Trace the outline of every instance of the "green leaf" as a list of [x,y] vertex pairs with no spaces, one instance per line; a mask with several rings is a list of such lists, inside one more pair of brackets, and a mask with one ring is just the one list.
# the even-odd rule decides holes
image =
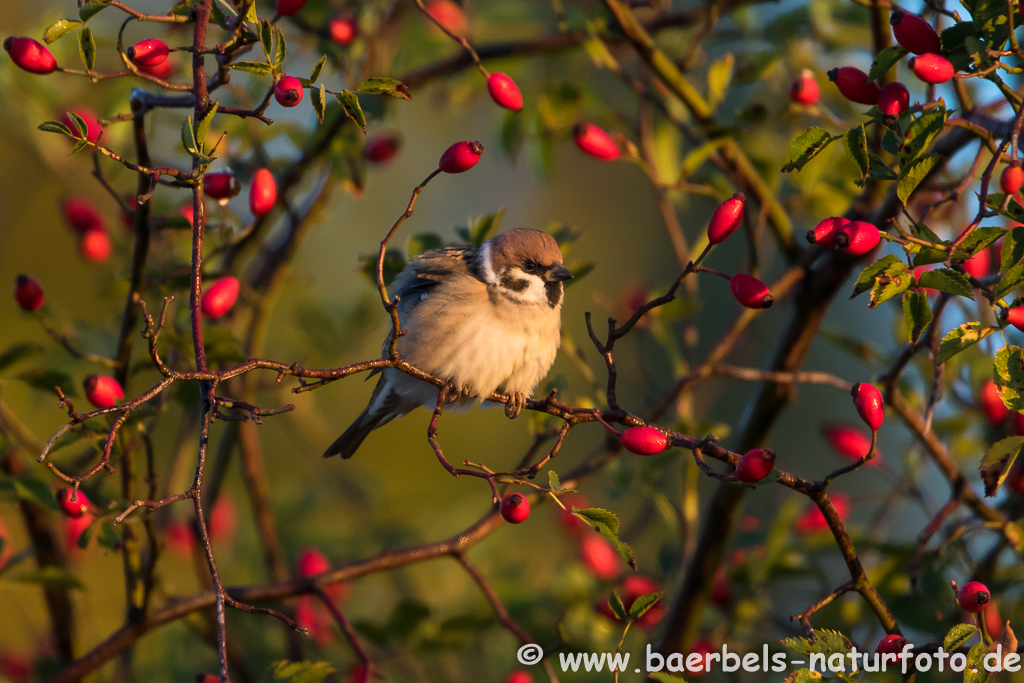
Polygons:
[[863,126],[850,129],[843,137],[844,146],[848,156],[857,168],[861,176],[861,182],[866,178],[870,165],[865,132]]
[[625,607],[621,599],[615,591],[612,591],[608,599],[608,604],[613,613],[621,620],[625,621],[629,618]]
[[83,149],[89,144],[88,140],[83,138],[78,140],[72,148],[68,156],[70,156],[79,152]]
[[112,524],[105,522],[99,525],[99,531],[97,537],[97,542],[100,547],[110,551],[115,551],[122,542],[121,536],[114,528]]
[[73,111],[69,111],[68,114],[78,134],[72,137],[84,139],[88,137],[88,127],[86,123],[79,114]]
[[877,154],[869,153],[869,168],[868,175],[872,180],[887,181],[898,179],[898,174],[885,163]]
[[88,72],[92,71],[95,65],[96,53],[96,47],[91,28],[85,26],[79,34],[79,53],[82,61]]
[[955,260],[965,260],[993,244],[1006,234],[1007,231],[1003,228],[993,227],[982,227],[974,230],[968,235],[957,249],[951,254],[951,258]]
[[238,63],[227,64],[228,68],[248,73],[260,75],[267,75],[271,74],[273,69],[270,64],[259,62],[236,62]]
[[944,650],[948,652],[952,652],[958,649],[966,643],[977,631],[977,627],[971,624],[962,623],[956,625],[951,628],[945,637],[944,642]]
[[732,53],[726,53],[709,67],[707,75],[708,89],[708,104],[712,110],[716,110],[724,99],[733,75],[735,59]]
[[955,270],[946,268],[923,271],[918,278],[918,287],[929,288],[955,295],[962,296],[969,299],[973,299],[973,288],[967,278],[961,273]]
[[906,141],[903,151],[900,156],[900,164],[901,168],[916,159],[918,155],[928,147],[934,139],[943,129],[947,114],[946,110],[930,110],[922,114],[912,122],[905,137]]
[[201,154],[205,152],[205,142],[210,130],[214,116],[216,115],[219,102],[213,102],[201,119],[197,122],[194,141],[198,150]]
[[365,115],[362,110],[357,96],[349,90],[344,90],[339,93],[335,93],[335,97],[341,105],[347,116],[351,119],[365,132],[366,128],[366,122]]
[[96,520],[92,523],[81,532],[77,540],[76,545],[81,550],[87,549],[96,530],[100,525]]
[[81,137],[74,134],[66,124],[55,121],[47,121],[37,126],[40,131],[55,133],[66,135],[69,137],[76,138]]
[[363,94],[387,95],[408,101],[412,100],[408,87],[399,81],[389,78],[378,78],[374,77],[363,81],[356,91]]
[[598,508],[592,508],[580,510],[573,506],[572,514],[586,522],[612,544],[622,557],[635,571],[636,567],[634,555],[630,546],[618,538],[620,524],[617,516],[606,510]]
[[939,158],[936,154],[918,159],[910,166],[901,166],[897,194],[901,202],[906,204],[913,192],[938,163]]
[[87,2],[80,6],[79,11],[80,18],[83,22],[87,22],[96,14],[106,8],[109,4],[111,0],[88,0]]
[[409,258],[423,253],[428,250],[442,248],[444,243],[440,236],[435,233],[419,233],[409,238],[406,244],[406,253]]
[[549,488],[555,492],[568,492],[575,491],[575,489],[567,488],[562,487],[559,476],[555,471],[551,470],[548,472]]
[[983,643],[979,642],[972,647],[968,653],[966,667],[964,670],[964,683],[985,683],[989,678],[989,673],[985,668],[983,662],[984,658],[988,653],[988,647]]
[[881,50],[875,57],[869,71],[869,79],[873,81],[876,80],[885,74],[899,61],[909,52],[898,45],[894,45]]
[[871,291],[868,307],[873,308],[890,299],[901,294],[911,286],[915,284],[914,277],[909,265],[901,261],[894,264],[876,276]]
[[1001,253],[1000,270],[1005,272],[1015,265],[1019,264],[1024,258],[1024,227],[1016,227],[1005,234],[1001,248]]
[[824,128],[812,127],[797,135],[791,143],[787,160],[781,170],[782,174],[801,170],[806,164],[829,145],[836,138],[830,135]]
[[993,381],[1004,404],[1011,411],[1024,411],[1024,348],[1012,345],[1008,345],[1001,348],[996,354],[993,360]]
[[315,87],[310,89],[310,99],[318,119],[319,123],[323,123],[325,112],[326,103],[325,102],[325,87],[323,83],[317,88]]
[[992,445],[986,452],[979,466],[979,470],[984,486],[986,497],[994,497],[1019,454],[1024,443],[1024,437],[1018,436],[1012,436],[1003,439]]
[[193,157],[200,155],[201,153],[198,147],[191,115],[188,115],[182,125],[181,132],[181,140],[185,151]]
[[273,64],[275,68],[280,68],[287,56],[287,43],[284,35],[280,28],[275,25],[273,28],[274,43]]
[[19,477],[5,477],[0,477],[0,491],[7,502],[20,501],[29,502],[55,512],[60,511],[53,493],[46,482],[29,476]]
[[186,16],[191,13],[193,7],[199,3],[199,0],[180,0],[170,8],[169,13],[178,16]]
[[[492,214],[489,214],[474,220],[465,230],[464,235],[464,239],[470,243],[476,245],[480,245],[492,236],[496,234],[503,220],[505,213],[505,209],[502,209]],[[557,235],[555,240],[558,241]]]
[[286,681],[290,683],[318,683],[338,672],[329,662],[314,662],[308,661],[294,662],[282,660],[272,664],[273,670],[273,681]]
[[826,656],[839,653],[844,654],[850,652],[851,642],[839,632],[826,629],[816,629],[811,637],[794,637],[782,640],[779,644],[801,655],[806,656],[813,654],[822,654]]
[[877,260],[862,271],[855,284],[853,293],[851,299],[863,293],[871,290],[874,286],[876,278],[881,274],[903,262],[895,255],[889,254]]
[[44,43],[51,44],[62,37],[82,27],[83,23],[80,21],[66,19],[62,19],[52,23],[44,32],[43,37]]
[[47,588],[57,588],[79,590],[83,590],[84,586],[75,576],[66,570],[55,566],[47,566],[36,570],[16,575],[10,578],[10,581],[17,583],[37,585]]
[[912,344],[916,342],[924,330],[933,319],[931,308],[926,293],[922,292],[906,291],[903,296],[903,307],[904,323],[908,333],[908,342]]
[[783,683],[817,683],[823,680],[822,674],[816,671],[812,671],[806,668],[802,668],[795,671],[784,679],[783,678]]
[[271,56],[273,52],[273,26],[266,20],[260,20],[260,33],[259,31],[261,45],[264,52],[268,64],[272,64],[272,60]]
[[642,595],[635,599],[631,606],[628,617],[629,621],[634,621],[641,618],[645,614],[664,596],[664,591],[652,593]]
[[988,195],[986,202],[989,209],[997,211],[1002,215],[1016,222],[1020,223],[1024,222],[1024,208],[1017,202],[1015,197],[1011,197],[1006,209],[1000,210],[1006,195],[1002,193],[992,192]]
[[[400,250],[396,249],[388,249],[385,254],[385,258],[383,266],[382,273],[385,284],[389,285],[394,279],[405,267],[406,261]],[[373,286],[377,287],[376,271],[377,253],[361,255],[359,259],[360,266],[358,270]]]
[[55,387],[60,386],[66,396],[77,396],[75,388],[76,384],[69,373],[59,370],[34,368],[18,374],[15,378],[26,383],[34,388],[53,394]]
[[37,126],[40,131],[55,133],[66,135],[69,137],[75,138],[80,137],[75,135],[67,125],[63,123],[55,121],[47,121]]
[[1019,263],[1005,271],[993,290],[994,297],[997,301],[1019,287],[1024,281],[1024,263]]
[[2,372],[19,361],[42,352],[44,348],[41,344],[29,342],[15,343],[0,355],[0,372]]
[[309,81],[312,83],[318,80],[326,62],[326,55],[323,55],[316,64],[313,69],[309,78]]
[[961,325],[948,333],[941,341],[935,360],[935,365],[941,365],[957,354],[977,343],[997,330],[997,328],[985,327],[979,322],[970,322]]

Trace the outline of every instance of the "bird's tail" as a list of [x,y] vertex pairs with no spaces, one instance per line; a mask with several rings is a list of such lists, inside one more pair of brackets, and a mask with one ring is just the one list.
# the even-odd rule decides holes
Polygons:
[[343,460],[351,457],[370,433],[393,419],[396,414],[387,414],[371,413],[372,405],[367,407],[349,427],[332,444],[323,455],[325,459],[339,454]]

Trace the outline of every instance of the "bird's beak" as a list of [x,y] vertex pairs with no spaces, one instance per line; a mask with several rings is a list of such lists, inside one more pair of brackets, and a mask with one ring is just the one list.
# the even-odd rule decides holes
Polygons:
[[548,270],[545,276],[545,280],[552,282],[559,282],[574,278],[574,274],[561,264],[556,264]]

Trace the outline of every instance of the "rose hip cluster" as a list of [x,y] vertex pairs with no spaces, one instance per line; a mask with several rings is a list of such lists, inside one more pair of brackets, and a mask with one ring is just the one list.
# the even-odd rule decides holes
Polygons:
[[[889,19],[896,40],[901,47],[914,55],[908,61],[908,65],[917,78],[929,85],[945,83],[954,77],[955,70],[950,61],[940,54],[942,50],[941,41],[935,29],[921,17],[901,10],[894,10]],[[845,98],[855,103],[877,107],[884,115],[894,117],[906,111],[910,105],[909,92],[904,84],[893,82],[879,86],[864,71],[852,66],[844,66],[831,69],[827,75]],[[793,85],[790,96],[798,101],[794,95]]]
[[877,227],[864,221],[851,221],[842,217],[831,217],[823,220],[813,229],[807,232],[807,238],[809,242],[828,248],[835,248],[855,256],[863,255],[873,250],[879,243],[881,239],[881,233]]

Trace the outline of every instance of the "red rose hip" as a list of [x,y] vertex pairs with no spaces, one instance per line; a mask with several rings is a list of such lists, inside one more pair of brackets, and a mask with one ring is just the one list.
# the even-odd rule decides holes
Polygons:
[[[871,451],[871,437],[858,428],[845,424],[831,424],[822,427],[822,434],[828,443],[838,454],[847,459],[853,461],[859,460]],[[874,457],[878,457],[877,449]]]
[[632,453],[639,455],[651,455],[660,453],[667,449],[669,444],[667,435],[653,427],[643,426],[641,427],[632,427],[624,431],[620,438],[623,447]]
[[1024,171],[1019,160],[1015,160],[1005,167],[1001,173],[999,183],[1002,192],[1008,194],[1014,194],[1018,192],[1024,184]]
[[617,578],[621,572],[621,557],[612,545],[604,538],[595,532],[586,533],[580,538],[579,549],[581,558],[593,576],[600,580],[609,580]]
[[454,34],[461,35],[465,33],[468,24],[465,13],[460,5],[450,0],[429,0],[425,5],[426,12],[438,22]]
[[743,482],[752,483],[764,479],[773,469],[776,457],[775,452],[771,449],[754,449],[744,454],[737,464],[735,472],[737,479]]
[[881,93],[880,87],[869,79],[868,75],[856,67],[846,66],[833,69],[827,72],[829,79],[836,85],[840,92],[846,99],[859,104],[872,105],[877,104]]
[[851,391],[858,414],[874,432],[880,427],[884,420],[884,405],[882,395],[873,385],[866,383],[858,383],[853,386]]
[[45,296],[44,291],[37,281],[25,275],[17,275],[15,282],[15,299],[21,309],[27,312],[32,312],[41,308],[45,301]]
[[820,94],[819,86],[815,80],[812,72],[808,70],[803,70],[791,83],[788,90],[791,101],[798,104],[807,105],[812,105],[818,102]]
[[976,613],[985,609],[991,601],[991,594],[985,585],[976,581],[971,581],[962,587],[957,594],[956,599],[959,606],[964,610],[971,613]]
[[573,135],[575,143],[579,149],[590,156],[600,160],[609,161],[618,159],[621,153],[617,145],[605,131],[596,125],[588,123],[580,123],[574,128]]
[[214,199],[225,202],[240,193],[241,189],[241,185],[235,177],[233,173],[226,171],[207,172],[204,177],[204,194]]
[[78,233],[84,233],[91,229],[104,228],[105,224],[100,212],[89,200],[82,197],[71,196],[64,199],[62,203],[62,212],[66,221],[73,230]]
[[240,289],[240,284],[237,278],[229,275],[214,282],[203,294],[201,300],[201,312],[209,318],[215,319],[225,315],[236,303]]
[[708,239],[710,244],[717,244],[722,242],[726,239],[739,227],[742,222],[745,198],[743,193],[736,193],[730,198],[721,203],[712,214],[707,230]]
[[978,406],[985,415],[989,423],[994,426],[999,426],[1004,422],[1009,412],[1002,400],[996,386],[992,380],[986,380],[981,386],[978,393],[977,402]]
[[108,408],[115,405],[124,398],[123,389],[117,380],[110,376],[96,375],[90,375],[82,382],[87,400],[98,409]]
[[26,37],[9,37],[4,41],[3,46],[15,64],[22,69],[28,72],[41,75],[45,75],[51,73],[57,69],[57,64],[53,55],[44,45],[33,39]]
[[328,33],[332,41],[337,44],[342,46],[346,46],[354,40],[358,34],[358,23],[353,17],[337,17],[332,19],[328,23]]
[[314,548],[308,548],[303,550],[300,554],[296,564],[296,573],[301,578],[307,578],[328,571],[331,567],[330,562],[322,552]]
[[862,255],[868,253],[877,246],[881,238],[879,230],[872,224],[862,221],[852,221],[846,225],[834,236],[833,240],[836,247],[852,255]]
[[78,238],[78,247],[80,255],[86,260],[93,263],[100,263],[106,261],[110,256],[112,252],[112,244],[109,236],[107,232],[103,227],[89,229]]
[[875,654],[881,655],[880,660],[888,665],[900,659],[899,655],[907,644],[907,640],[902,636],[898,634],[890,634],[881,639],[876,647]]
[[276,8],[278,13],[282,16],[292,16],[301,10],[308,0],[276,0]]
[[488,91],[495,103],[504,108],[518,112],[523,108],[523,99],[520,91],[514,80],[506,74],[498,72],[490,73],[487,82],[487,87]]
[[388,133],[376,135],[368,139],[364,147],[364,156],[367,161],[380,164],[388,162],[395,157],[399,150],[401,143],[397,135]]
[[296,77],[290,76],[283,76],[277,80],[274,86],[274,96],[276,100],[281,106],[288,107],[293,107],[298,105],[303,98],[303,87],[301,82]]
[[765,284],[756,278],[744,273],[740,273],[733,276],[730,280],[730,288],[737,301],[747,308],[756,309],[764,309],[772,306],[774,299]]
[[810,243],[817,244],[823,247],[832,248],[835,246],[834,239],[837,233],[851,221],[842,217],[831,217],[823,220],[813,229],[807,232],[807,239]]
[[483,145],[478,141],[461,141],[450,146],[443,154],[439,161],[439,169],[443,172],[453,174],[465,172],[475,166],[483,152]]
[[1019,306],[1013,308],[1007,309],[1004,314],[1004,317],[1007,322],[1015,327],[1019,330],[1024,331],[1024,306]]
[[907,89],[903,84],[896,82],[891,82],[882,86],[877,106],[882,113],[888,116],[895,117],[907,110],[909,106],[909,93]]
[[523,670],[517,670],[508,674],[502,683],[534,683],[534,677],[529,673]]
[[505,496],[502,500],[500,506],[500,514],[505,521],[514,524],[519,524],[525,521],[529,517],[530,511],[530,506],[528,501],[521,493],[512,493]]
[[[83,491],[75,491],[71,488],[64,488],[57,491],[56,498],[59,506],[64,513],[69,517],[76,518],[81,517],[88,512],[89,502]],[[75,500],[71,500],[74,496]]]
[[157,39],[148,39],[129,47],[126,51],[127,57],[135,64],[140,66],[153,67],[160,65],[168,58],[169,53],[169,49],[167,45],[164,41]]
[[267,168],[260,168],[254,174],[250,186],[249,203],[250,209],[254,216],[261,217],[270,212],[277,200],[277,184],[273,175]]
[[908,66],[919,79],[928,84],[940,84],[948,81],[953,78],[955,71],[951,63],[945,58],[937,54],[922,54],[908,60]]
[[920,17],[900,10],[895,10],[890,17],[890,23],[893,29],[893,33],[899,45],[912,53],[919,55],[929,53],[937,53],[941,51],[941,42],[939,36],[933,27],[926,21]]

